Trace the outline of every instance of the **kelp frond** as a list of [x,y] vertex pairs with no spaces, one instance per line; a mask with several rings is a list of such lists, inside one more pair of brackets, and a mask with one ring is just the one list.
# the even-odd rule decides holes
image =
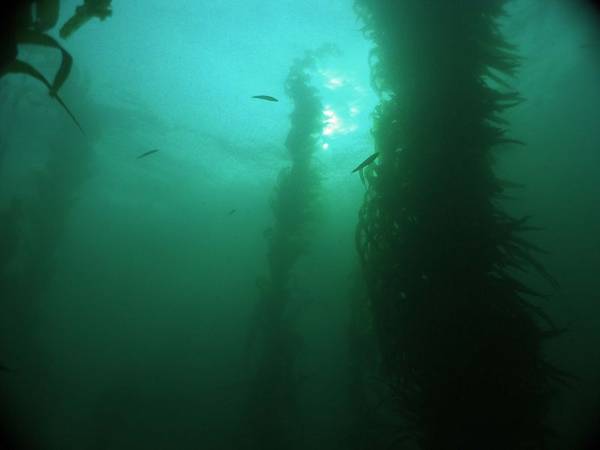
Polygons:
[[58,49],[61,53],[61,63],[51,83],[35,68],[27,62],[17,59],[8,64],[5,68],[2,75],[7,73],[24,74],[36,79],[41,82],[46,86],[51,97],[55,98],[61,106],[73,121],[80,131],[85,134],[81,125],[74,115],[61,98],[58,93],[70,74],[73,60],[71,55],[52,37],[38,31],[26,29],[18,31],[16,37],[18,43],[37,45]]
[[79,122],[58,94],[53,88],[53,85],[36,69],[28,63],[20,60],[16,60],[7,65],[7,73],[21,73],[32,77],[43,83],[48,89],[51,96],[58,102],[73,121],[83,135],[85,133]]

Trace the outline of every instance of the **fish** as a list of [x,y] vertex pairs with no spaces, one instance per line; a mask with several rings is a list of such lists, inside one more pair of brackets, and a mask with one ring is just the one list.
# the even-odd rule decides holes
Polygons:
[[358,165],[351,173],[354,173],[358,171],[362,182],[365,184],[365,181],[363,171],[364,168],[369,165],[379,156],[379,152],[375,152],[375,153],[371,155]]
[[136,159],[140,159],[150,155],[159,151],[159,149],[154,149],[147,151],[139,155]]
[[231,216],[232,215],[237,211],[237,209],[233,209],[229,211],[228,214],[229,215]]
[[375,152],[375,153],[371,155],[358,165],[351,173],[354,173],[365,168],[365,167],[369,165],[379,156],[379,152]]
[[251,98],[253,98],[260,99],[272,102],[279,102],[277,101],[279,100],[274,97],[267,95],[256,95]]

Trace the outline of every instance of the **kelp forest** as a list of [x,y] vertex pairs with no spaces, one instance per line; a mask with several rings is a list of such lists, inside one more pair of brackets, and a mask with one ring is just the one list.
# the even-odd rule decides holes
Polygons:
[[310,52],[294,62],[285,83],[285,91],[294,104],[290,117],[290,129],[285,144],[292,164],[280,171],[271,201],[274,223],[267,233],[268,246],[267,259],[268,276],[257,278],[258,296],[255,320],[247,344],[255,347],[255,371],[250,389],[250,401],[247,427],[252,437],[248,448],[278,449],[291,447],[294,441],[297,404],[296,398],[299,379],[296,363],[302,342],[291,305],[289,279],[296,262],[310,244],[311,228],[315,226],[315,204],[318,199],[320,181],[312,160],[321,128],[322,105],[317,91],[312,85],[309,71],[315,58]]
[[514,48],[500,33],[496,22],[504,2],[442,3],[434,7],[419,1],[404,1],[394,7],[363,0],[356,6],[365,23],[365,33],[377,43],[371,55],[373,84],[383,98],[374,113],[373,136],[381,164],[368,169],[369,186],[358,218],[357,245],[367,285],[384,372],[388,380],[392,402],[407,423],[398,430],[397,441],[414,438],[422,449],[547,448],[547,414],[554,382],[564,381],[561,372],[548,363],[542,353],[542,341],[562,331],[530,299],[541,295],[515,275],[515,271],[536,271],[554,287],[556,283],[538,260],[539,249],[523,233],[532,227],[527,216],[513,217],[496,202],[511,186],[492,171],[496,153],[506,146],[522,144],[512,136],[501,114],[522,100],[518,92],[511,90],[505,78],[514,76],[519,60]]
[[587,0],[344,0],[334,1],[112,2],[108,0],[13,0],[0,7],[0,450],[81,450],[192,449],[225,450],[591,450],[600,448],[600,244],[598,107],[600,103],[600,7]]

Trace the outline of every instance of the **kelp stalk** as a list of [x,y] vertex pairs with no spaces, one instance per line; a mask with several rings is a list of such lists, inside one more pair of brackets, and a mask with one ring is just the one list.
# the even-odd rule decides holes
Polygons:
[[297,376],[295,363],[302,339],[295,328],[294,318],[289,310],[290,294],[288,285],[291,272],[298,259],[308,246],[312,220],[319,187],[319,178],[312,161],[322,126],[322,106],[316,90],[310,83],[310,69],[314,62],[314,55],[308,52],[305,57],[295,61],[291,68],[285,85],[287,94],[293,102],[294,108],[290,116],[291,128],[285,142],[292,164],[280,172],[272,202],[274,221],[268,249],[268,276],[258,282],[260,290],[253,344],[258,355],[255,379],[252,385],[248,417],[251,430],[250,448],[277,449],[291,448],[297,428],[296,407]]
[[390,449],[407,439],[425,450],[456,449],[466,450],[545,449],[549,431],[546,421],[554,381],[560,376],[542,357],[542,341],[556,330],[550,321],[530,304],[533,291],[515,276],[515,269],[545,272],[532,254],[534,247],[520,234],[527,229],[526,220],[511,217],[496,204],[507,186],[493,172],[494,151],[500,146],[516,142],[506,137],[505,122],[499,115],[522,100],[518,93],[506,89],[506,77],[514,74],[519,62],[513,47],[502,38],[498,22],[505,1],[425,2],[421,0],[356,0],[356,8],[365,25],[365,34],[376,44],[371,56],[373,85],[382,99],[375,112],[373,134],[380,162],[365,169],[368,185],[357,228],[357,245],[366,281],[387,384],[404,424],[390,440]]

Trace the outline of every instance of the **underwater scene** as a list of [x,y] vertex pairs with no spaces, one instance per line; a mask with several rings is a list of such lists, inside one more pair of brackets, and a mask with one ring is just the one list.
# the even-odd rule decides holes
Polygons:
[[7,0],[0,10],[0,450],[594,450],[600,445],[600,8],[588,0]]

